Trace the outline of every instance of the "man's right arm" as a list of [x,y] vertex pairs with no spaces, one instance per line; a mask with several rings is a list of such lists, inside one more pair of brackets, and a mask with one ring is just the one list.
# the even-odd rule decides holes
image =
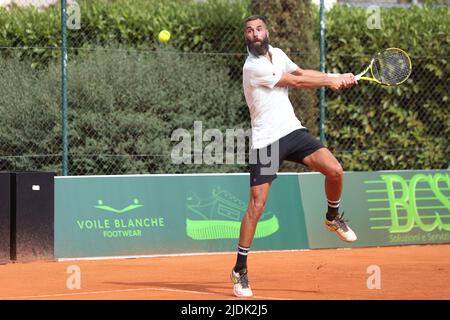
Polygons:
[[352,85],[356,84],[356,79],[354,82],[346,77],[340,75],[338,76],[333,76],[323,73],[317,71],[313,73],[305,72],[297,72],[293,74],[287,73],[283,73],[280,79],[275,86],[284,87],[288,87],[300,89],[316,89],[324,86],[328,87],[333,90],[336,90],[352,86]]

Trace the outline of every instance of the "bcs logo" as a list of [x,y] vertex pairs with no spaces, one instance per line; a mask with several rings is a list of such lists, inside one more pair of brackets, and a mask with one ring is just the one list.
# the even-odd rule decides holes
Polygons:
[[[450,231],[450,207],[449,194],[445,195],[444,192],[450,190],[450,180],[447,174],[436,173],[438,174],[416,174],[409,181],[399,175],[391,174],[381,175],[382,180],[385,182],[389,205],[391,225],[388,230],[392,233],[404,233],[409,232],[414,228],[418,228],[426,232],[430,232],[436,229],[441,230]],[[446,219],[448,223],[445,223],[445,217]]]

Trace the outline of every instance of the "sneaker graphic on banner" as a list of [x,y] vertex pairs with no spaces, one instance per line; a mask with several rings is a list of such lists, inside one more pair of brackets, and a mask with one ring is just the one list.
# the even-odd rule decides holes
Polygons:
[[[219,187],[212,189],[212,196],[202,199],[192,192],[187,196],[186,203],[187,216],[186,221],[186,230],[187,234],[191,239],[198,240],[231,239],[239,239],[241,220],[247,209],[247,204],[239,198],[230,192]],[[279,223],[278,219],[274,213],[267,211],[261,217],[255,233],[255,238],[262,238],[270,236],[279,230]]]

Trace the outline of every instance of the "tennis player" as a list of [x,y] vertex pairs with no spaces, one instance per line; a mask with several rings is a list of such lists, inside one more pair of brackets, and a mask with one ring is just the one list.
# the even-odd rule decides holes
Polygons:
[[343,187],[343,169],[331,152],[318,140],[312,136],[296,117],[291,103],[288,97],[288,88],[305,89],[315,89],[324,86],[337,90],[350,87],[357,84],[353,74],[338,74],[330,75],[317,71],[300,69],[281,49],[272,47],[269,43],[269,34],[265,17],[259,16],[250,16],[245,21],[245,39],[249,54],[243,68],[243,85],[245,97],[250,113],[252,127],[250,165],[250,198],[248,208],[241,222],[239,245],[236,264],[231,273],[234,294],[239,297],[248,297],[253,295],[249,283],[247,269],[247,258],[259,219],[263,213],[269,190],[279,168],[284,160],[294,161],[305,165],[314,171],[322,173],[325,177],[325,189],[328,205],[325,221],[325,227],[336,234],[342,241],[353,242],[358,238],[347,224],[339,210],[340,199]]

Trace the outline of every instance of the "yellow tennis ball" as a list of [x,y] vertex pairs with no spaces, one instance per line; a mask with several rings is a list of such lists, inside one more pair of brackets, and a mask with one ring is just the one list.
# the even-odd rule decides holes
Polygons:
[[171,35],[169,31],[165,30],[163,30],[159,33],[158,37],[161,42],[166,42],[170,39]]

